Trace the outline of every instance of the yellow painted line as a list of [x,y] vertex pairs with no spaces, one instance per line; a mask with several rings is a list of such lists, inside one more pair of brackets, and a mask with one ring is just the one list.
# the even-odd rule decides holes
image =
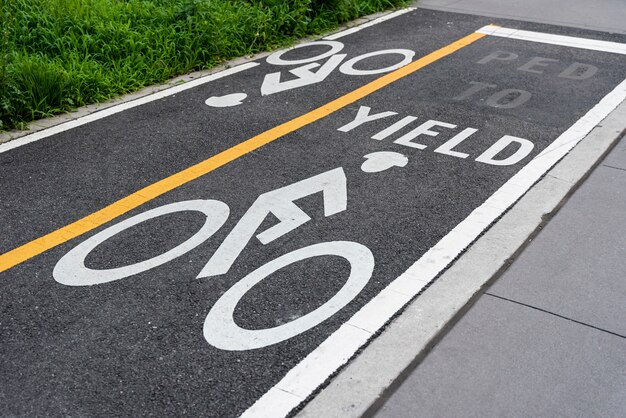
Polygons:
[[154,183],[83,218],[21,246],[0,255],[0,272],[4,271],[44,252],[105,224],[145,203],[178,187],[198,178],[271,142],[329,115],[410,74],[478,40],[487,34],[472,33],[399,69],[385,75],[343,96],[307,113],[266,131],[232,147],[197,164]]

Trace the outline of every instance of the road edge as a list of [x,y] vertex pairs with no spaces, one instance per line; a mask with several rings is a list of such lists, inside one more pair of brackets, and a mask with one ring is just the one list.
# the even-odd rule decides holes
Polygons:
[[329,32],[310,36],[297,40],[287,47],[240,57],[222,63],[210,69],[193,72],[175,77],[162,83],[145,87],[132,93],[124,94],[103,102],[86,105],[65,113],[29,122],[25,130],[12,130],[0,133],[0,145],[70,122],[78,120],[105,110],[154,95],[176,87],[180,87],[192,81],[197,81],[210,76],[214,76],[231,69],[266,57],[276,52],[289,50],[300,44],[328,38],[326,37],[338,38],[344,31],[346,35],[354,32],[357,27],[359,30],[388,19],[390,15],[415,10],[415,6],[396,9],[391,9],[386,11],[364,16],[355,20],[348,22]]
[[403,310],[393,321],[315,396],[298,412],[297,417],[349,417],[372,416],[437,343],[476,301],[485,289],[500,276],[566,202],[626,132],[626,100],[619,105],[494,224],[451,266],[429,287]]

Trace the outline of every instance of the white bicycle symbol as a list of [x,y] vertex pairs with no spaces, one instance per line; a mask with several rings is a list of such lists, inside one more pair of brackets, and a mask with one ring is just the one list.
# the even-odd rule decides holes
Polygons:
[[[292,251],[266,263],[244,277],[221,296],[209,312],[204,322],[203,334],[209,344],[224,350],[246,350],[264,347],[289,339],[318,325],[342,309],[358,295],[371,278],[375,263],[371,251],[364,245],[349,241],[329,241],[315,244]],[[79,244],[62,257],[54,267],[53,276],[57,282],[70,286],[90,286],[119,280],[144,272],[173,260],[192,250],[207,240],[220,229],[227,219],[230,211],[227,204],[216,200],[189,200],[164,205],[136,215],[103,230]],[[234,322],[233,313],[238,303],[251,288],[275,272],[294,263],[311,258],[323,256],[340,256],[350,263],[349,276],[342,288],[324,304],[311,312],[288,323],[268,329],[252,330],[241,328]],[[342,168],[337,168],[290,185],[260,195],[231,231],[201,271],[197,278],[211,277],[227,273],[235,261],[255,234],[258,240],[265,245],[303,225],[312,218],[293,202],[318,192],[323,192],[324,216],[328,217],[346,210],[347,206],[347,192],[346,177]],[[185,211],[195,211],[206,215],[205,223],[195,234],[179,245],[153,258],[122,267],[98,270],[85,266],[85,259],[98,246],[117,234],[145,221],[168,214]],[[262,232],[256,232],[264,220],[271,212],[280,222]]]
[[[338,41],[321,40],[313,42],[302,44],[286,51],[278,51],[267,57],[266,62],[272,65],[283,66],[306,64],[288,71],[298,78],[281,82],[281,72],[270,73],[265,76],[261,89],[262,95],[267,95],[323,81],[337,66],[342,74],[355,76],[372,75],[390,72],[404,66],[411,62],[415,52],[407,49],[390,49],[371,52],[360,55],[343,62],[347,55],[338,53],[343,49],[344,44]],[[402,60],[386,67],[365,70],[356,68],[356,64],[363,60],[379,55],[402,55]],[[329,46],[330,50],[318,55],[300,59],[285,60],[282,55],[292,50],[322,45]],[[321,65],[315,61],[329,59]],[[317,68],[316,72],[310,71]]]
[[[345,61],[347,54],[338,54],[344,47],[344,43],[332,40],[321,40],[298,45],[287,50],[274,52],[266,58],[266,62],[271,65],[284,67],[285,66],[302,65],[288,70],[290,76],[279,71],[270,73],[265,75],[260,88],[261,95],[266,96],[322,82],[337,68],[343,74],[353,76],[365,76],[385,73],[393,71],[410,63],[415,55],[414,51],[406,49],[386,49],[362,54]],[[237,92],[219,96],[213,96],[204,101],[209,107],[228,107],[240,105],[247,97],[247,93]],[[383,55],[401,56],[400,61],[378,68],[362,69],[358,68],[364,60]],[[306,49],[310,47],[316,48],[321,46],[330,47],[327,51],[306,58],[286,59],[282,55],[294,50]],[[315,62],[315,61],[327,60],[323,63]]]

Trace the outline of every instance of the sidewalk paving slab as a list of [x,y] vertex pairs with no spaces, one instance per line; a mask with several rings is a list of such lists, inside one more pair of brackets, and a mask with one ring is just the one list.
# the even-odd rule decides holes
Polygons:
[[430,8],[438,10],[514,19],[604,31],[614,33],[626,33],[626,28],[624,24],[624,16],[626,16],[626,2],[618,0],[567,0],[565,8],[563,0],[419,0],[418,7]]
[[488,290],[491,294],[534,306],[626,337],[626,279],[626,175],[626,171],[603,166],[597,168],[584,185],[577,191],[556,216],[504,275]]
[[381,409],[376,418],[430,417],[555,417],[623,417],[625,413],[626,386],[624,382],[626,366],[626,341],[622,338],[527,307],[485,295],[435,348]]

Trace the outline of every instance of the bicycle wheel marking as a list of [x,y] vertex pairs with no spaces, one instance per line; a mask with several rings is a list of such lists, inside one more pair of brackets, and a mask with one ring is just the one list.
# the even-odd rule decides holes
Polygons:
[[[374,258],[370,250],[362,244],[346,241],[337,241],[319,243],[290,252],[260,267],[246,276],[224,294],[211,309],[205,320],[203,332],[206,340],[212,345],[223,350],[235,351],[256,349],[281,342],[300,334],[318,325],[333,315],[353,300],[367,284],[374,268]],[[288,323],[267,329],[257,330],[244,329],[236,324],[233,318],[235,308],[247,291],[273,273],[284,267],[302,260],[328,255],[337,256],[347,260],[350,265],[349,276],[341,289],[329,300],[315,310]]]

